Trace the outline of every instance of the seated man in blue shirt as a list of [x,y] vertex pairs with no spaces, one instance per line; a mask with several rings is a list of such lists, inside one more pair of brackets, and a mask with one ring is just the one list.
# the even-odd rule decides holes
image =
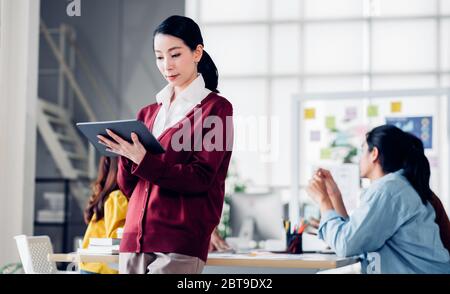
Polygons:
[[340,256],[351,256],[360,255],[362,259],[361,268],[363,273],[450,273],[450,257],[441,240],[438,226],[435,222],[435,211],[429,201],[433,194],[429,186],[430,168],[428,161],[424,154],[423,146],[417,138],[391,125],[384,125],[373,129],[366,136],[360,161],[360,176],[371,179],[371,185],[361,197],[361,205],[348,217],[340,192],[329,171],[320,168],[308,183],[307,192],[311,198],[319,204],[322,215],[318,235]]

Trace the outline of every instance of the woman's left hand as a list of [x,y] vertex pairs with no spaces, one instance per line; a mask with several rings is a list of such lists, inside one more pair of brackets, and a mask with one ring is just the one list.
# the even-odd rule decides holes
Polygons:
[[101,135],[97,136],[100,141],[99,142],[107,147],[107,151],[123,156],[129,159],[135,163],[135,164],[139,165],[142,160],[147,152],[144,146],[140,142],[137,135],[134,133],[131,134],[132,144],[123,139],[119,136],[107,128],[106,132],[114,141],[110,140],[105,137]]
[[217,228],[215,228],[211,236],[209,248],[209,252],[215,251],[224,252],[222,251],[227,251],[232,249],[228,243],[222,238],[217,230]]

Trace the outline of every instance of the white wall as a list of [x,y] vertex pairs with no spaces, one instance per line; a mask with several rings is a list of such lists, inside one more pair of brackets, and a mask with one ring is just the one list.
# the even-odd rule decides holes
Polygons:
[[32,234],[33,223],[35,159],[37,82],[38,54],[39,14],[40,0],[0,0],[1,11],[0,24],[0,178],[0,266],[6,263],[18,261],[18,253],[12,236],[20,234]]

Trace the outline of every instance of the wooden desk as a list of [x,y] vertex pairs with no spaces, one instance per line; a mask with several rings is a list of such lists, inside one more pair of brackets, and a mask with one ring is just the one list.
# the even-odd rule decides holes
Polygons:
[[315,273],[321,270],[338,268],[359,262],[358,257],[352,257],[346,258],[338,257],[333,254],[302,254],[298,255],[265,253],[260,253],[252,254],[229,254],[213,253],[208,256],[208,260],[203,273],[213,273],[218,274],[229,273],[233,274],[250,273],[259,273],[263,274],[270,273]]
[[332,269],[341,267],[359,262],[357,258],[342,258],[332,254],[302,254],[298,255],[286,254],[273,254],[269,253],[265,254],[264,253],[258,254],[229,254],[213,253],[208,256],[207,266],[231,266],[254,267],[294,268],[317,269]]
[[[213,253],[209,254],[203,273],[214,273],[218,274],[229,273],[233,274],[270,273],[314,273],[320,270],[337,268],[357,263],[359,261],[357,257],[342,258],[331,254],[303,254],[299,255],[266,253],[260,252],[259,253],[241,254],[233,254]],[[70,253],[68,254],[50,254],[48,258],[52,261],[61,262],[104,262],[117,267],[119,259],[118,255],[107,255]]]
[[117,263],[118,265],[119,260],[119,256],[117,255],[113,255],[91,254],[82,254],[74,252],[75,253],[61,254],[49,254],[48,256],[48,260],[58,262],[91,262],[112,263]]

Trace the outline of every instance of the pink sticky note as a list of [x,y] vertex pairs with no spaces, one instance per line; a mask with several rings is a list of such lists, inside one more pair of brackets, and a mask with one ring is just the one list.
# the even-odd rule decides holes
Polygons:
[[320,141],[321,134],[320,131],[311,131],[310,134],[310,141],[317,142],[315,141]]

